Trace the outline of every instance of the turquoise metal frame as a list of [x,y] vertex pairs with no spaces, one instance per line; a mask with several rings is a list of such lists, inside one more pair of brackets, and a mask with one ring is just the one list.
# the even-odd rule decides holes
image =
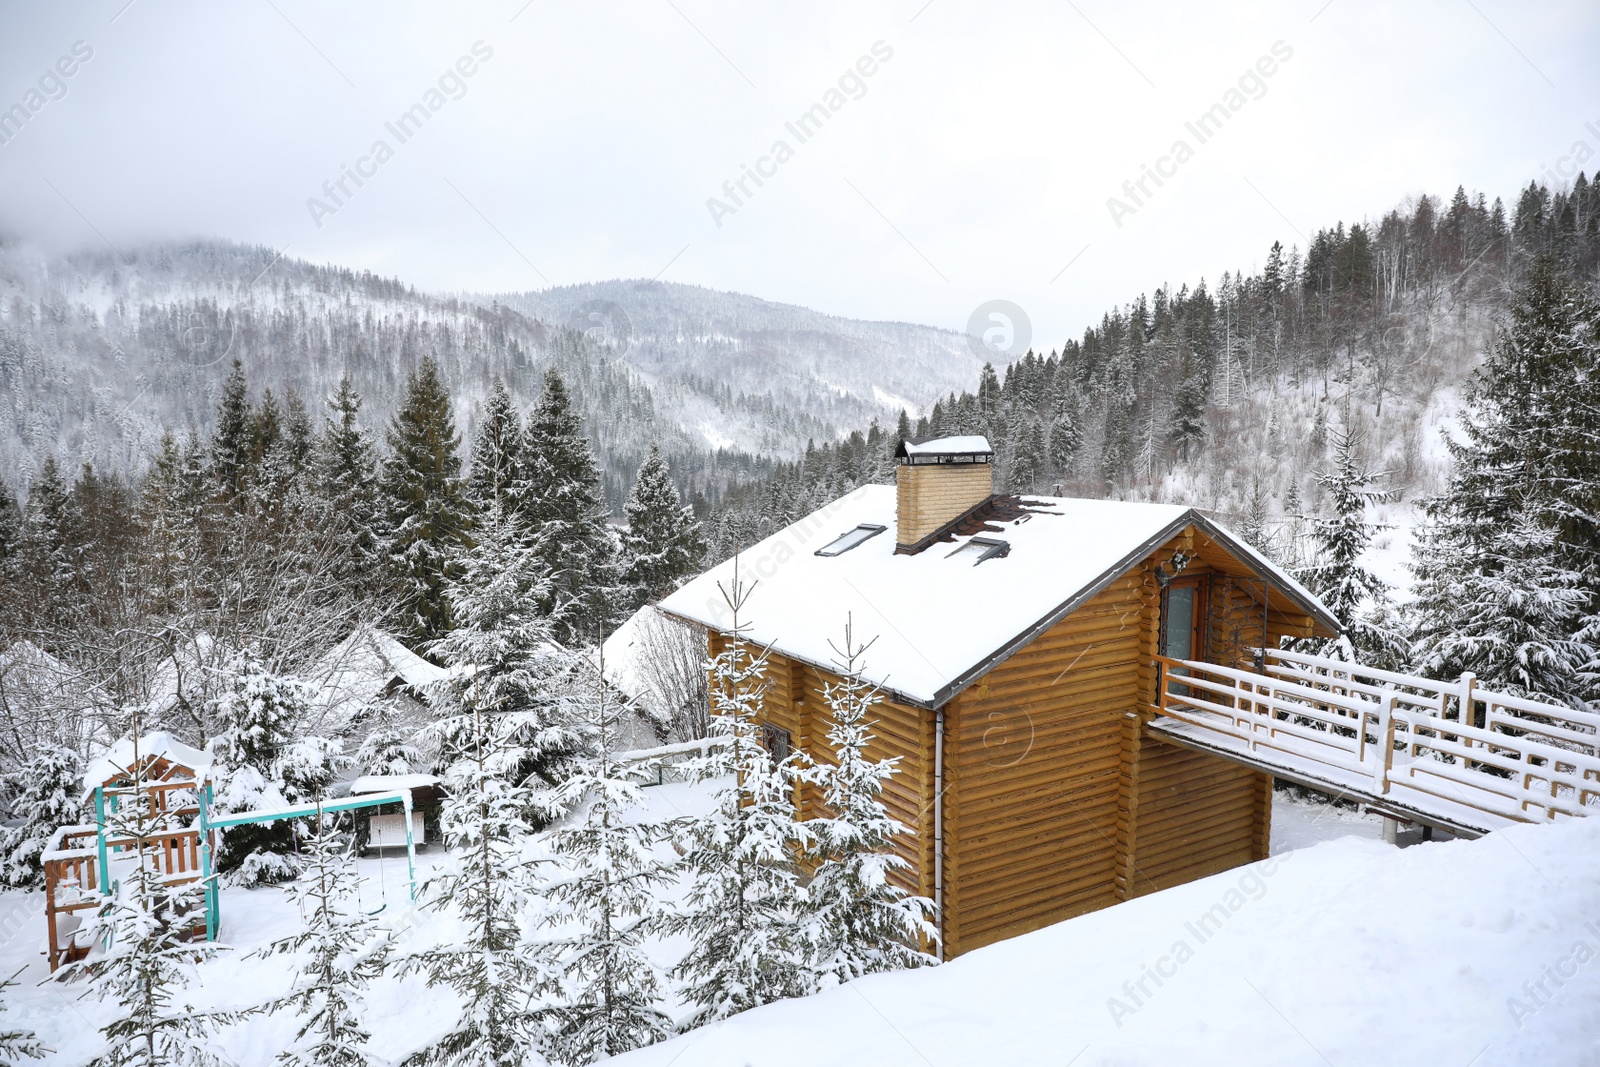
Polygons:
[[[356,810],[397,803],[403,806],[410,900],[415,902],[417,894],[415,847],[412,826],[413,805],[411,792],[403,790],[347,797],[262,811],[248,811],[213,817],[210,813],[214,798],[213,785],[208,782],[201,787],[197,798],[199,807],[198,826],[201,856],[201,883],[205,888],[207,941],[216,940],[220,921],[220,894],[213,868],[212,831],[240,825],[267,823],[286,819],[314,817],[321,813]],[[102,785],[94,791],[100,890],[106,897],[112,894],[106,830],[107,793]]]

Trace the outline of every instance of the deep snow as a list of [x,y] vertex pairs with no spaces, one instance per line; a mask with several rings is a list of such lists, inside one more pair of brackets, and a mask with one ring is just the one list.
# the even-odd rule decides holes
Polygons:
[[[804,1000],[775,1004],[622,1059],[620,1063],[657,1066],[883,1064],[1274,1064],[1575,1064],[1600,1062],[1600,957],[1577,962],[1576,945],[1600,953],[1600,821],[1504,831],[1476,842],[1439,843],[1400,850],[1381,844],[1376,818],[1279,795],[1275,802],[1271,860],[1056,925],[927,971],[877,976]],[[44,978],[42,894],[0,893],[0,973],[27,966],[0,1021],[34,1028],[53,1050],[48,1064],[80,1064],[96,1052],[106,1007]],[[288,964],[249,953],[294,929],[299,917],[281,889],[223,892],[223,955],[201,966],[201,1004],[245,1007],[284,991]],[[454,997],[413,977],[377,981],[367,1001],[374,1053],[397,1060],[447,1028],[457,1007]],[[219,1047],[241,1067],[266,1067],[293,1032],[291,1018],[257,1017],[224,1033]],[[381,870],[389,905],[382,917],[415,945],[448,934],[448,922],[406,910],[403,856]],[[651,816],[703,811],[705,787],[668,785],[646,789]],[[1545,979],[1550,996],[1530,996],[1522,987],[1545,976],[1547,968],[1576,972],[1560,987]],[[378,904],[379,861],[364,859],[366,902]],[[663,943],[654,950],[665,965],[683,946]],[[433,849],[419,857],[424,871],[442,856]],[[1515,996],[1529,1013],[1519,1020],[1507,1002]],[[1158,987],[1146,968],[1166,971]]]

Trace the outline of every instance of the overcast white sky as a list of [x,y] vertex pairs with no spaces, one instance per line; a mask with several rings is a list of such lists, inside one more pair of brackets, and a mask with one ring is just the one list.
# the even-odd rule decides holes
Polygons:
[[[1273,239],[1301,245],[1317,226],[1378,213],[1422,191],[1448,195],[1458,183],[1504,196],[1582,143],[1600,148],[1600,4],[1455,0],[1398,4],[1311,0],[1272,4],[958,3],[743,4],[716,0],[421,5],[252,0],[226,4],[112,0],[108,3],[0,5],[0,110],[45,101],[0,149],[0,230],[55,247],[211,235],[267,244],[290,255],[387,273],[432,290],[518,290],[617,277],[655,276],[788,301],[839,314],[964,328],[973,307],[993,297],[1015,301],[1032,316],[1036,341],[1050,347],[1139,291],[1257,265]],[[1106,203],[1182,138],[1194,152],[1118,227]],[[426,95],[476,43],[493,54],[431,103],[445,102],[405,144],[384,126]],[[1203,144],[1183,126],[1225,97],[1278,41],[1280,56],[1216,135]],[[879,42],[880,60],[805,144],[784,126],[818,102]],[[782,139],[794,152],[719,225],[706,204]],[[384,140],[393,152],[347,200],[335,206],[322,189]],[[26,94],[80,40],[93,52],[71,75],[32,99]],[[314,220],[309,197],[339,209]]]

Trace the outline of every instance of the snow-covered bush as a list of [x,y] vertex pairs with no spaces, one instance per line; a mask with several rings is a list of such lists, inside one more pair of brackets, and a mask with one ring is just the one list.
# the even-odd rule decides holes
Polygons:
[[73,750],[53,744],[41,744],[25,767],[10,778],[17,795],[11,811],[22,822],[13,828],[0,831],[0,884],[17,888],[34,888],[44,885],[40,857],[56,829],[81,821],[82,761]]

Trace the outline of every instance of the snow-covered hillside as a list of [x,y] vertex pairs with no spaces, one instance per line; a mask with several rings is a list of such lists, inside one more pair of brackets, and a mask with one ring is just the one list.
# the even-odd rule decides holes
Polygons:
[[960,1065],[1266,1065],[1579,1064],[1600,1062],[1600,821],[1582,820],[1555,827],[1518,827],[1475,841],[1420,845],[1401,851],[1373,839],[1342,838],[1136,900],[968,954],[937,969],[867,977],[812,998],[773,1004],[620,1059],[631,1067],[758,1067],[897,1064]]

